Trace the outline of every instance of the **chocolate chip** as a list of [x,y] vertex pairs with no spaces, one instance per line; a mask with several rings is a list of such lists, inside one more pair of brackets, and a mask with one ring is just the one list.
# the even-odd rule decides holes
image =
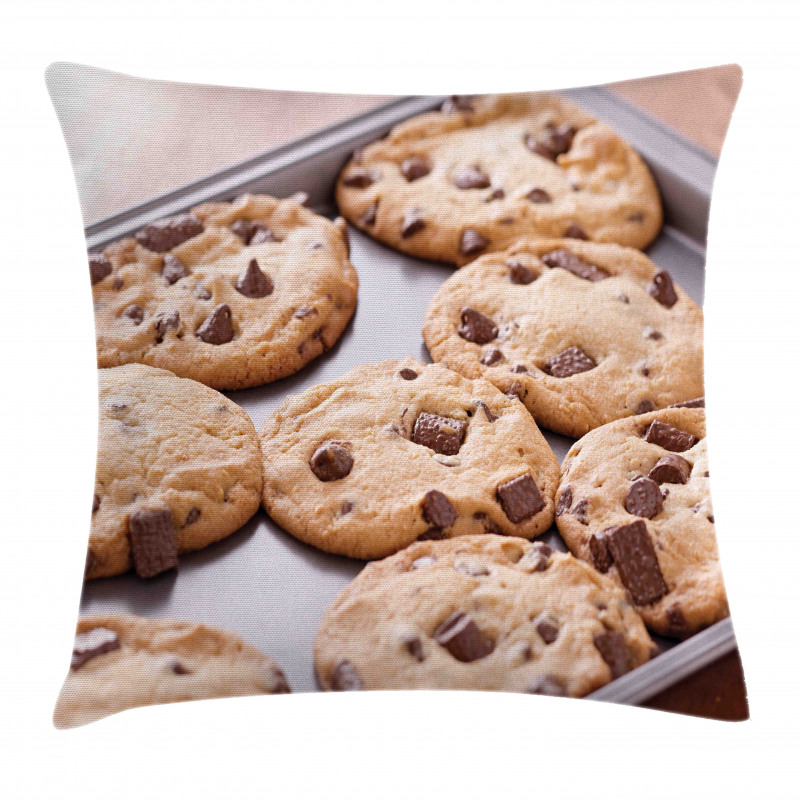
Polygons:
[[544,134],[540,139],[540,141],[554,157],[566,153],[571,147],[576,130],[574,126],[568,123],[564,123],[558,126],[548,125]]
[[100,655],[120,648],[120,642],[117,633],[105,627],[98,627],[77,635],[76,634],[71,661],[71,669],[76,670],[91,659]]
[[634,412],[635,415],[639,415],[643,414],[648,413],[654,410],[655,406],[649,399],[645,399],[640,402],[637,406]]
[[585,499],[580,499],[575,505],[571,512],[572,514],[580,524],[586,525],[588,521],[587,515],[588,511],[588,501]]
[[188,276],[190,272],[183,263],[183,262],[171,253],[167,253],[164,257],[163,261],[163,265],[161,273],[169,285],[172,285],[182,278]]
[[524,396],[526,396],[527,392],[519,381],[513,381],[508,387],[505,393],[508,397],[518,399],[521,401]]
[[364,688],[361,678],[350,661],[346,660],[340,660],[336,666],[331,676],[331,689],[334,691],[356,691],[363,690]]
[[544,144],[540,142],[532,135],[527,135],[524,140],[526,147],[531,151],[551,161],[555,161],[555,156]]
[[480,363],[486,366],[491,366],[502,360],[503,356],[502,352],[496,348],[490,348],[484,352],[479,359]]
[[180,316],[178,311],[172,311],[174,312],[160,314],[155,318],[154,327],[157,334],[157,341],[161,342],[168,329],[173,328],[178,329],[180,325]]
[[274,284],[270,277],[261,270],[256,259],[251,259],[248,264],[245,270],[238,278],[235,285],[237,291],[244,296],[250,298],[261,298],[270,295],[274,290]]
[[687,622],[680,606],[676,603],[669,607],[666,612],[668,625],[671,631],[678,632],[685,629]]
[[445,100],[441,107],[441,112],[447,114],[458,112],[470,113],[474,111],[473,105],[468,97],[456,95],[452,95],[449,99]]
[[414,380],[418,377],[418,373],[413,370],[408,368],[402,368],[399,373],[402,379],[410,381]]
[[400,168],[401,172],[407,181],[411,182],[429,174],[431,170],[430,162],[426,158],[419,156],[411,156],[403,161]]
[[529,372],[528,368],[524,365],[520,364],[516,364],[510,368],[510,372],[517,374],[528,374]]
[[633,515],[649,519],[655,517],[663,509],[663,499],[657,483],[649,478],[641,477],[631,483],[624,502],[625,509]]
[[533,621],[537,631],[545,644],[549,645],[557,639],[559,632],[559,628],[550,615],[545,612],[537,616]]
[[135,237],[138,243],[147,249],[159,253],[165,252],[195,237],[204,231],[203,222],[192,214],[183,214],[154,222],[146,226],[136,233]]
[[525,693],[540,695],[560,697],[566,696],[566,688],[561,680],[552,675],[543,675],[536,679],[527,689]]
[[606,573],[613,563],[613,558],[608,547],[608,539],[605,531],[590,535],[589,544],[590,552],[594,566],[600,573]]
[[564,234],[565,238],[570,238],[588,241],[590,237],[583,228],[573,223],[566,230]]
[[378,202],[373,202],[360,217],[360,224],[367,226],[371,226],[375,224],[377,212]]
[[498,486],[497,491],[497,496],[505,514],[511,522],[516,524],[534,516],[546,506],[533,477],[527,472],[526,474]]
[[509,277],[511,282],[518,285],[527,285],[533,282],[539,276],[536,271],[525,266],[517,260],[511,260],[506,262],[509,270]]
[[689,449],[698,441],[696,437],[689,433],[678,429],[670,425],[659,420],[654,420],[650,425],[644,435],[645,441],[653,443],[673,452],[683,452]]
[[340,512],[342,516],[350,513],[354,507],[353,502],[349,501],[346,501],[342,504]]
[[700,397],[695,399],[674,404],[673,404],[668,407],[672,408],[705,408],[705,401],[704,397]]
[[140,509],[132,514],[129,520],[128,530],[132,558],[135,570],[140,577],[149,578],[178,566],[177,544],[171,511],[167,509]]
[[189,674],[192,674],[192,671],[185,667],[181,662],[176,659],[170,665],[171,670],[173,674],[181,676]]
[[566,270],[580,278],[594,282],[597,282],[609,277],[608,272],[590,263],[585,261],[568,250],[561,248],[552,251],[541,256],[541,261],[550,268],[561,268]]
[[483,410],[486,416],[488,422],[492,423],[496,421],[499,417],[492,412],[488,406],[484,401],[480,400],[478,404]]
[[423,412],[418,417],[414,425],[412,435],[412,441],[417,444],[425,446],[442,455],[457,455],[466,435],[467,422]]
[[450,652],[457,660],[468,663],[488,656],[494,649],[494,642],[483,634],[470,616],[460,611],[456,611],[437,627],[433,634],[435,641]]
[[103,253],[90,253],[88,258],[90,273],[91,284],[93,285],[99,282],[112,273],[112,265],[108,258]]
[[691,470],[691,464],[685,459],[678,455],[670,453],[659,459],[649,473],[648,477],[658,484],[668,483],[673,484],[685,484],[688,480]]
[[122,278],[116,275],[112,283],[112,287],[114,290],[118,290],[122,289],[124,284]]
[[669,273],[663,270],[659,270],[654,276],[652,281],[647,288],[647,292],[661,304],[670,309],[677,301],[677,296]]
[[462,338],[468,341],[479,344],[485,344],[495,339],[498,334],[498,327],[490,318],[482,314],[472,307],[463,307],[460,312],[460,317],[461,323],[457,330],[458,335]]
[[608,538],[608,545],[621,579],[637,605],[647,605],[655,602],[668,592],[646,525],[643,520],[638,520],[630,524],[611,528],[605,531]]
[[524,196],[530,201],[537,204],[544,203],[548,203],[552,202],[552,198],[550,194],[543,189],[536,187]]
[[489,239],[483,236],[480,232],[473,228],[468,228],[463,231],[460,241],[459,250],[460,255],[468,257],[479,254],[490,244]]
[[366,188],[376,182],[381,178],[380,173],[376,173],[371,170],[362,168],[352,170],[343,178],[342,182],[344,186],[356,188]]
[[535,542],[531,546],[524,554],[517,563],[517,568],[530,573],[544,571],[548,568],[553,551],[549,546],[541,542]]
[[[497,188],[488,195],[487,196],[484,201],[487,203],[495,200],[504,199],[506,194],[502,188]],[[502,220],[499,221],[502,222]]]
[[425,661],[425,655],[423,646],[421,640],[415,636],[405,640],[405,646],[408,652],[413,658],[419,662]]
[[231,341],[234,337],[234,331],[232,320],[230,307],[226,304],[222,304],[217,306],[196,331],[196,336],[206,343],[216,345],[220,345]]
[[101,504],[101,498],[96,494],[93,495],[92,510],[92,514],[96,513],[99,508]]
[[185,522],[185,526],[191,525],[197,521],[201,516],[201,512],[199,508],[195,506],[191,508],[188,514]]
[[277,240],[272,231],[264,223],[244,219],[240,219],[233,222],[230,227],[231,231],[239,237],[246,245],[255,245]]
[[431,490],[426,493],[422,502],[422,511],[424,519],[431,525],[437,528],[444,528],[448,527],[454,523],[456,518],[456,513],[448,498],[442,492],[435,490]]
[[311,457],[309,464],[312,471],[319,480],[325,482],[340,480],[348,475],[352,468],[354,461],[353,457],[346,448],[335,442],[326,442],[319,446]]
[[131,304],[122,311],[122,314],[132,320],[134,325],[140,325],[144,318],[144,311],[142,307],[137,304]]
[[477,188],[486,188],[490,186],[491,182],[488,176],[477,167],[460,169],[453,178],[453,182],[456,187],[463,190],[467,190]]
[[628,649],[623,635],[614,631],[608,631],[594,636],[594,644],[603,659],[611,670],[613,680],[629,672]]
[[415,207],[406,212],[402,221],[401,228],[401,237],[408,238],[424,228],[426,223],[422,216],[422,210]]
[[570,347],[547,360],[544,365],[544,371],[554,377],[563,378],[591,370],[596,366],[595,362],[578,347]]

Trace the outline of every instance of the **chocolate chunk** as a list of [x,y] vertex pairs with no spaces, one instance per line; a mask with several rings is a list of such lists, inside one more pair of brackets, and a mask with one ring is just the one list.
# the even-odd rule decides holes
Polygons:
[[261,298],[270,295],[274,290],[274,284],[270,277],[261,270],[256,259],[251,259],[248,264],[245,270],[238,278],[235,285],[237,291],[244,296],[250,298]]
[[98,627],[77,635],[76,634],[71,661],[71,669],[76,670],[91,659],[100,655],[120,648],[120,642],[117,633],[107,628]]
[[548,203],[552,202],[552,198],[550,194],[543,189],[536,187],[524,196],[533,203]]
[[112,283],[112,288],[117,291],[123,288],[124,282],[120,276],[115,276],[115,277]]
[[528,368],[522,364],[517,364],[510,367],[510,372],[517,374],[528,374],[529,372]]
[[544,365],[544,371],[554,377],[560,378],[564,378],[593,369],[596,365],[592,359],[588,356],[578,347],[570,347],[559,354],[548,359]]
[[485,202],[490,202],[494,200],[503,199],[505,198],[505,193],[502,188],[498,188],[493,191],[485,198]]
[[350,501],[346,501],[342,504],[340,512],[342,516],[350,513],[354,507],[354,503]]
[[171,253],[167,253],[164,257],[163,261],[163,265],[161,273],[169,285],[172,285],[182,278],[188,276],[190,272],[183,263],[183,262]]
[[647,292],[661,304],[670,309],[677,301],[677,296],[669,273],[663,270],[659,270],[654,276],[652,281],[647,288]]
[[128,530],[132,558],[135,570],[140,577],[149,578],[178,566],[177,544],[171,511],[167,509],[140,509],[132,514],[129,520]]
[[178,329],[180,325],[180,319],[179,312],[173,311],[174,312],[160,314],[155,318],[154,327],[158,337],[157,341],[161,342],[168,329],[173,328]]
[[527,393],[522,384],[518,381],[513,381],[508,387],[505,393],[508,397],[521,400]]
[[491,366],[502,360],[503,356],[502,352],[496,348],[490,348],[483,353],[479,359],[480,363],[486,366]]
[[466,228],[462,234],[459,247],[459,253],[463,256],[469,257],[478,254],[487,248],[490,242],[488,238],[484,237],[480,232],[473,228]]
[[648,605],[660,599],[668,590],[663,578],[654,548],[643,520],[638,520],[630,524],[607,529],[608,545],[621,579],[637,605]]
[[441,107],[441,112],[447,114],[458,112],[470,113],[474,111],[473,105],[468,97],[456,95],[452,95],[449,99],[445,100]]
[[375,224],[377,212],[378,202],[373,202],[360,217],[360,224],[367,226],[371,226]]
[[352,170],[343,178],[342,182],[344,186],[355,188],[366,188],[376,182],[381,178],[380,173],[376,173],[371,170],[362,168]]
[[548,568],[553,551],[549,546],[541,542],[534,542],[517,563],[517,568],[530,573],[543,571]]
[[142,307],[137,304],[131,304],[123,310],[122,314],[132,320],[134,325],[140,325],[144,318],[144,311]]
[[423,412],[418,417],[413,428],[412,439],[414,443],[428,447],[437,453],[444,455],[456,455],[459,451],[465,437],[467,428],[467,422]]
[[112,265],[108,258],[103,253],[90,253],[88,258],[89,264],[91,284],[93,285],[99,282],[112,273]]
[[276,238],[271,230],[263,222],[240,219],[233,222],[230,227],[231,231],[239,237],[246,245],[255,245],[276,240]]
[[661,512],[663,505],[662,495],[657,483],[649,478],[641,477],[631,483],[624,502],[625,509],[630,513],[636,516],[651,519]]
[[406,212],[402,221],[401,228],[401,237],[408,238],[424,228],[426,223],[422,216],[422,210],[415,207]]
[[346,660],[340,660],[336,666],[331,676],[331,690],[336,691],[356,691],[363,690],[364,686],[359,675],[350,661]]
[[[652,401],[648,399],[643,399],[637,406],[634,412],[635,415],[639,415],[647,413],[654,410],[655,407]],[[649,374],[649,371],[644,367],[642,371],[646,378]]]
[[234,331],[232,320],[230,307],[226,304],[222,304],[217,306],[196,331],[196,336],[206,343],[216,345],[220,345],[231,341],[234,337]]
[[421,640],[415,636],[405,640],[405,646],[408,652],[413,658],[419,662],[425,661],[425,655],[423,646]]
[[457,188],[465,190],[477,188],[486,188],[490,186],[491,182],[488,176],[477,167],[472,167],[459,170],[455,175],[453,179],[453,183]]
[[672,408],[705,408],[705,401],[704,397],[700,397],[695,399],[674,404],[673,404],[668,407]]
[[426,158],[419,156],[411,156],[403,161],[400,168],[402,175],[410,182],[419,179],[429,174],[431,170],[431,164]]
[[555,161],[555,155],[541,142],[531,135],[527,135],[524,140],[526,146],[530,151],[539,155],[551,161]]
[[416,379],[419,375],[413,370],[408,368],[404,368],[400,370],[400,376],[405,380],[411,381]]
[[571,486],[566,486],[563,491],[562,491],[558,500],[555,512],[555,516],[560,516],[568,511],[572,504],[573,496]]
[[573,223],[566,230],[564,234],[565,238],[570,238],[588,241],[590,237],[583,228]]
[[611,670],[613,680],[627,673],[630,669],[628,661],[628,649],[623,635],[614,631],[608,631],[594,636],[594,644],[603,659]]
[[575,505],[571,512],[578,522],[584,525],[586,525],[588,521],[587,515],[588,509],[588,502],[585,498],[579,500]]
[[136,233],[135,237],[138,243],[147,249],[159,253],[163,253],[195,237],[204,231],[203,222],[192,214],[183,214],[154,222],[146,226]]
[[456,518],[456,513],[448,498],[442,492],[435,490],[431,490],[426,493],[423,499],[422,506],[422,511],[424,519],[431,525],[437,528],[446,528],[453,524]]
[[478,401],[478,405],[482,408],[486,416],[488,422],[492,423],[496,421],[499,417],[493,413],[485,402],[481,400],[482,401]]
[[339,480],[347,476],[351,471],[354,461],[353,457],[345,447],[335,442],[326,442],[319,446],[311,457],[309,464],[312,471],[319,480],[326,482]]
[[201,517],[201,513],[200,509],[195,506],[190,509],[185,522],[185,526],[191,525],[197,521]]
[[648,475],[649,478],[659,484],[665,483],[678,484],[685,484],[688,480],[691,470],[691,464],[685,459],[678,455],[670,453],[659,459]]
[[511,282],[518,285],[527,285],[533,282],[539,276],[536,271],[525,266],[515,259],[505,262],[509,269],[509,277]]
[[609,273],[598,267],[585,261],[568,250],[561,248],[545,254],[540,258],[542,262],[551,268],[561,268],[566,270],[580,278],[594,282],[597,282],[609,277]]
[[498,486],[497,491],[497,496],[505,514],[511,522],[516,524],[534,516],[546,506],[533,477],[527,472],[526,474]]
[[472,307],[463,307],[460,312],[460,317],[461,323],[457,330],[458,335],[462,338],[468,341],[479,344],[486,344],[496,338],[498,334],[498,327],[490,318],[482,314]]
[[551,616],[545,612],[537,616],[533,621],[537,631],[545,644],[549,645],[557,639],[559,632],[559,628]]
[[659,420],[654,420],[650,425],[644,435],[645,441],[653,443],[673,452],[683,452],[689,449],[698,441],[696,437],[689,433],[676,428]]
[[494,642],[482,633],[470,616],[460,611],[456,611],[437,627],[433,634],[435,641],[450,652],[457,660],[468,663],[486,657],[494,650]]
[[602,573],[606,573],[613,563],[613,559],[608,546],[608,538],[606,532],[600,532],[591,535],[589,542],[590,551],[595,568]]
[[525,693],[549,696],[562,697],[567,696],[566,688],[561,680],[552,675],[543,675],[536,679],[527,689]]
[[92,514],[96,513],[99,508],[101,504],[101,498],[96,494],[93,495],[92,510]]
[[566,153],[571,147],[576,130],[574,126],[568,123],[564,123],[558,126],[548,125],[543,136],[539,140],[544,147],[551,153],[553,157]]

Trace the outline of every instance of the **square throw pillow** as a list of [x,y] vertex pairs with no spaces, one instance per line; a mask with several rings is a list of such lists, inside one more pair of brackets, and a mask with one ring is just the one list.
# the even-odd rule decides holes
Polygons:
[[[71,152],[84,211],[99,371],[99,443],[82,600],[71,664],[54,714],[57,727],[77,726],[133,706],[245,694],[386,689],[468,689],[592,698],[709,715],[707,699],[689,677],[704,668],[733,686],[730,703],[714,716],[746,717],[746,702],[719,559],[710,490],[703,381],[704,246],[715,160],[741,81],[734,66],[607,87],[515,95],[386,98],[263,92],[144,81],[76,65],[54,64],[47,80]],[[687,85],[715,96],[701,107],[683,101]]]

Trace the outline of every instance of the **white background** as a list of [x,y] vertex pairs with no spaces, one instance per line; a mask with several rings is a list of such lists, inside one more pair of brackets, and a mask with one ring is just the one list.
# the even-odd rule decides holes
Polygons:
[[[504,2],[295,3],[105,2],[7,3],[1,19],[3,81],[0,339],[2,350],[0,586],[0,693],[0,789],[10,798],[47,797],[527,797],[796,796],[798,629],[798,273],[798,5],[793,2]],[[736,62],[744,68],[744,86],[718,170],[711,216],[706,309],[707,390],[714,502],[725,576],[745,670],[752,720],[733,724],[585,702],[486,694],[410,693],[247,698],[135,710],[71,732],[55,732],[49,720],[66,669],[78,604],[94,469],[96,418],[93,326],[81,220],[71,169],[43,81],[44,69],[55,59],[83,62],[145,77],[270,88],[385,93],[436,93],[554,89]]]

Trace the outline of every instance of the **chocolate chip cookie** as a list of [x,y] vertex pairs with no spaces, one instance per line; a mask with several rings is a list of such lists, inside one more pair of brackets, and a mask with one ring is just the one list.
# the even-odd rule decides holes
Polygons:
[[320,385],[286,401],[260,430],[264,472],[263,503],[270,517],[294,536],[325,551],[366,559],[385,557],[419,539],[437,539],[484,533],[499,533],[532,538],[548,529],[553,519],[555,489],[559,473],[556,458],[525,408],[484,381],[471,381],[439,365],[424,365],[411,358],[359,366],[334,382]]
[[543,543],[491,535],[473,536],[438,542],[420,542],[387,559],[369,564],[337,598],[322,621],[315,643],[315,662],[319,683],[324,690],[395,689],[480,689],[582,697],[648,660],[654,647],[643,623],[614,582],[568,554],[556,553]]
[[293,373],[335,344],[355,310],[358,282],[356,273],[349,261],[346,224],[341,217],[334,223],[309,211],[294,199],[279,200],[266,196],[245,195],[230,203],[205,203],[189,213],[148,224],[133,237],[113,243],[102,252],[89,255],[94,301],[99,367],[110,367],[134,361],[163,368],[218,389],[239,389],[264,384]]
[[352,224],[379,240],[410,255],[462,265],[487,251],[502,249],[520,237],[570,237],[644,248],[660,231],[662,216],[659,194],[651,174],[639,155],[606,125],[595,120],[559,96],[541,94],[523,94],[459,98],[447,102],[441,111],[426,113],[397,125],[387,137],[357,152],[339,175],[336,193],[338,207]]
[[137,364],[99,371],[99,430],[97,466],[86,571],[86,578],[113,576],[134,568],[140,577],[148,578],[177,567],[178,553],[199,549],[229,535],[243,525],[258,509],[262,484],[258,439],[250,418],[238,405],[198,382],[180,378],[167,371]]
[[666,409],[611,423],[592,432],[574,444],[564,462],[556,512],[558,529],[572,552],[623,586],[650,629],[665,636],[685,637],[729,615],[719,558],[710,496],[704,409],[700,398],[688,407]]
[[61,691],[54,714],[54,725],[60,729],[80,726],[117,712],[140,706],[200,699],[246,695],[288,693],[290,689],[283,673],[274,662],[233,633],[193,623],[146,619],[130,615],[86,617],[79,622],[68,676]]
[[487,254],[446,280],[429,305],[422,333],[432,357],[469,378],[485,378],[504,392],[518,397],[542,426],[575,438],[604,423],[696,398],[703,394],[703,318],[701,308],[668,276],[639,251],[614,245],[563,240],[522,240],[504,252]]

